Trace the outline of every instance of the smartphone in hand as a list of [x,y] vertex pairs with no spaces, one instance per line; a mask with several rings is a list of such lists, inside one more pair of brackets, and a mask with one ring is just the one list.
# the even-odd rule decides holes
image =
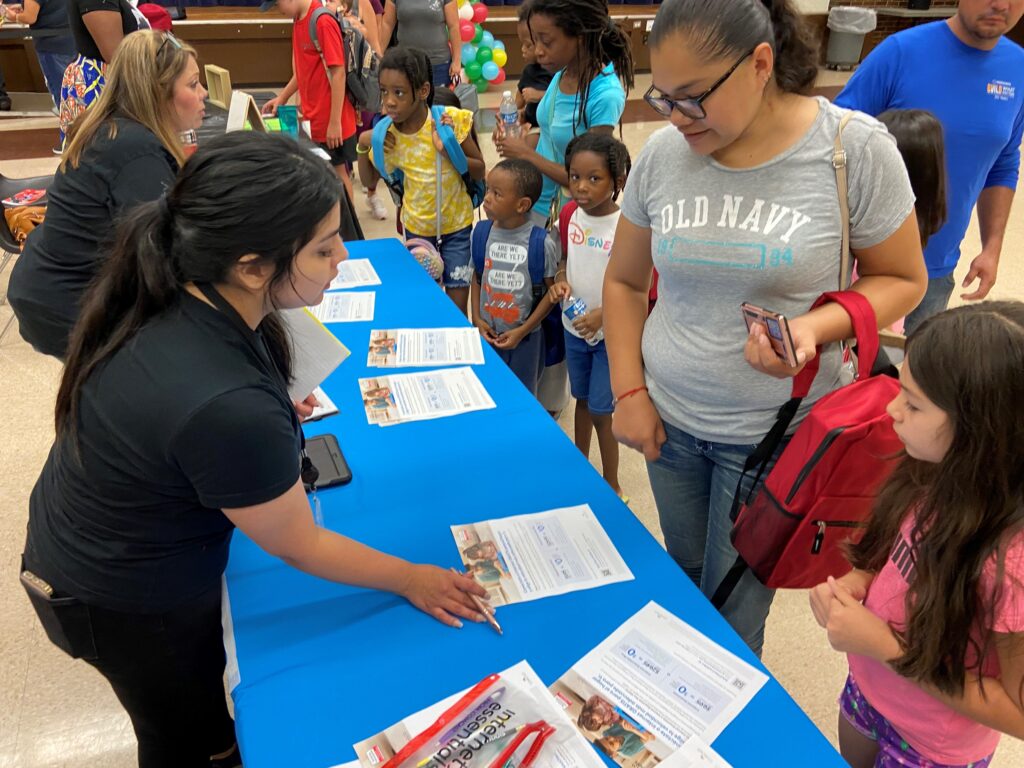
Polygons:
[[759,323],[765,326],[770,344],[777,355],[791,367],[797,367],[796,351],[787,318],[782,314],[761,308],[749,303],[745,302],[741,305],[741,309],[748,333],[753,323]]

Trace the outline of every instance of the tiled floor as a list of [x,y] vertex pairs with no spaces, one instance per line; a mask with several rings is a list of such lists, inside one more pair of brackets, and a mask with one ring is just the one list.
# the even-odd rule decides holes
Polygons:
[[[15,577],[24,534],[27,499],[52,440],[52,409],[60,368],[56,362],[35,353],[12,331],[0,346],[0,668],[0,768],[127,768],[134,765],[134,739],[126,718],[104,681],[85,664],[71,661],[48,643]],[[836,696],[845,673],[845,660],[829,650],[824,635],[811,618],[804,592],[786,592],[778,595],[769,621],[764,661],[829,739],[835,739]],[[1019,255],[1024,244],[1024,207],[1018,206],[1011,217],[1000,278],[992,297],[1024,299],[1024,264]],[[656,512],[640,455],[623,449],[620,481],[632,500],[631,509],[659,537]],[[50,172],[57,165],[55,157],[41,160],[0,162],[0,172],[13,177]],[[995,766],[1024,766],[1024,744],[1005,736]],[[356,203],[367,237],[393,236],[393,223],[371,220],[360,192]],[[626,125],[624,138],[634,154],[658,123]],[[968,234],[963,253],[975,254],[980,247],[976,223]],[[484,136],[484,155],[490,164],[497,159]],[[0,306],[0,329],[9,317],[9,308]],[[565,417],[561,425],[571,434],[571,417]],[[0,294],[6,285],[6,274],[0,280]]]

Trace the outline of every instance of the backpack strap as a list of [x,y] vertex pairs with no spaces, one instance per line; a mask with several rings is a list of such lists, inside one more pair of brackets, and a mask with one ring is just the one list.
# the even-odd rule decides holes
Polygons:
[[[833,302],[840,304],[850,316],[858,348],[858,379],[865,379],[869,377],[879,350],[879,335],[876,315],[870,302],[862,294],[849,290],[823,293],[811,306],[812,310],[826,303]],[[822,348],[819,344],[816,354],[793,379],[792,397],[801,399],[808,394],[819,368]]]
[[471,241],[471,255],[475,271],[478,276],[482,277],[484,268],[487,242],[492,228],[492,220],[484,219],[477,223],[472,232]]
[[431,110],[435,128],[441,140],[448,158],[461,177],[468,173],[468,162],[464,151],[459,143],[452,127],[444,124],[441,119],[445,113],[444,107],[432,105]]
[[399,182],[386,170],[384,142],[387,132],[392,124],[392,118],[384,116],[372,129],[371,144],[373,155],[373,163],[380,176],[395,194],[401,197],[401,193],[396,190],[396,186],[400,186]]
[[852,117],[853,112],[847,112],[840,121],[834,143],[832,162],[835,172],[838,198],[841,215],[841,256],[839,282],[839,291],[849,289],[851,274],[850,231],[850,216],[848,194],[847,156],[842,140],[842,134],[845,127]]
[[528,251],[528,267],[531,281],[534,286],[543,286],[545,277],[546,247],[547,231],[541,227],[535,225],[530,232]]
[[317,29],[318,20],[325,15],[329,16],[333,19],[335,23],[340,23],[335,15],[326,7],[320,4],[320,0],[313,0],[318,4],[311,14],[308,24],[311,41],[320,59],[330,82],[330,72],[324,56],[322,46],[319,40]]
[[577,210],[578,206],[574,200],[570,200],[562,209],[559,214],[559,231],[563,258],[567,258],[568,252],[568,229],[573,213]]

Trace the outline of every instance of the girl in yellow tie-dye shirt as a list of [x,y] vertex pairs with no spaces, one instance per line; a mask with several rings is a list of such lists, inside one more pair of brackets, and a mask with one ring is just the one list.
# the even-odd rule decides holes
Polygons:
[[[447,157],[430,115],[430,109],[434,96],[429,59],[425,53],[413,48],[397,46],[388,50],[381,61],[379,77],[383,112],[392,119],[384,144],[386,170],[390,173],[399,168],[404,173],[404,194],[401,218],[406,238],[422,238],[437,244],[444,263],[444,285],[447,293],[462,311],[466,310],[472,272],[470,249],[473,207],[464,182]],[[470,174],[475,179],[483,179],[486,171],[480,150],[472,135],[473,112],[447,106],[443,121],[452,128],[466,156]],[[372,153],[364,151],[370,147],[372,132],[367,131],[360,138],[361,177],[368,178]],[[441,157],[441,177],[438,185],[437,155]],[[438,203],[438,186],[441,198]]]

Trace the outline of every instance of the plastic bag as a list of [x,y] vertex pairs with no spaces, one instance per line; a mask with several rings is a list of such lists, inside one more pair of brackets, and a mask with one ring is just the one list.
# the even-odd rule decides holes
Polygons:
[[829,29],[838,32],[857,34],[866,34],[874,30],[877,25],[877,18],[875,10],[871,8],[845,6],[833,7],[829,12],[827,24]]

